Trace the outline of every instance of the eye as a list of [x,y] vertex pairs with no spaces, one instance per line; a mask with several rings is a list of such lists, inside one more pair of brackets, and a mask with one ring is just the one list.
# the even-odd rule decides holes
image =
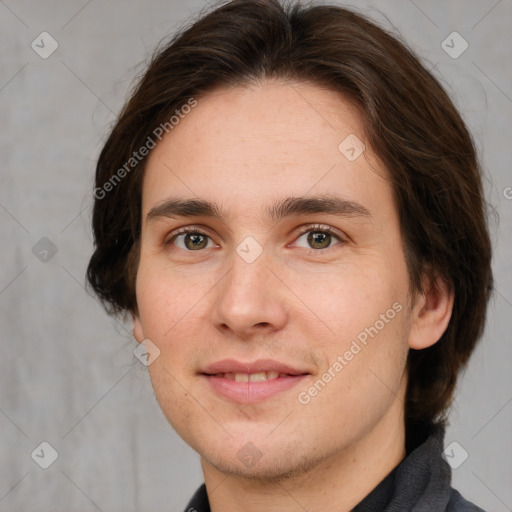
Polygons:
[[[328,248],[338,244],[344,241],[340,235],[335,234],[333,229],[328,226],[309,226],[299,237],[296,242],[299,247],[303,247],[309,249],[314,249],[319,250]],[[302,240],[302,244],[298,242]]]
[[195,229],[185,228],[174,234],[164,243],[167,245],[171,244],[180,249],[188,251],[195,251],[216,246],[215,245],[209,236]]

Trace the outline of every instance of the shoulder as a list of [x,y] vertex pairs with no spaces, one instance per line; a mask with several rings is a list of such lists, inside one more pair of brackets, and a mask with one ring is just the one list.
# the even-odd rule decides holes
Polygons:
[[464,499],[458,491],[452,488],[449,501],[446,508],[446,512],[485,512],[484,510],[470,502]]

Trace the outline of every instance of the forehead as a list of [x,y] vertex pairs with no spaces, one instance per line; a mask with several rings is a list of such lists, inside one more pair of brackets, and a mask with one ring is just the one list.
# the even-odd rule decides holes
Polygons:
[[260,85],[217,90],[197,99],[197,105],[181,118],[170,133],[152,151],[147,161],[143,187],[143,214],[170,195],[184,198],[197,197],[218,202],[237,209],[237,213],[244,214],[261,212],[266,198],[295,197],[316,193],[324,195],[336,192],[339,196],[356,201],[370,200],[371,189],[386,183],[384,170],[367,145],[365,151],[355,158],[365,144],[360,115],[356,107],[336,92],[307,83],[266,82]]

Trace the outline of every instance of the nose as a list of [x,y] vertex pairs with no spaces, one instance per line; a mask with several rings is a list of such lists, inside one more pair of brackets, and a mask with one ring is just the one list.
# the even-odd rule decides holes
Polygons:
[[288,314],[286,299],[286,291],[283,284],[276,276],[276,270],[270,270],[271,261],[266,257],[265,251],[254,262],[248,263],[237,254],[233,256],[231,269],[215,289],[211,314],[211,318],[216,328],[224,334],[232,337],[246,340],[259,335],[267,335],[280,330],[286,325]]

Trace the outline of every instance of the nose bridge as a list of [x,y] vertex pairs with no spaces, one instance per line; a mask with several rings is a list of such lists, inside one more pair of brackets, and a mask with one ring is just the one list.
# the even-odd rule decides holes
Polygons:
[[[248,334],[255,329],[260,329],[263,325],[270,330],[280,329],[286,321],[286,308],[284,295],[280,289],[282,285],[275,277],[268,267],[272,265],[270,255],[263,250],[255,259],[247,258],[243,250],[248,247],[242,242],[232,257],[230,271],[217,288],[213,309],[214,321],[217,326],[224,329],[228,328],[237,334],[243,336]],[[248,254],[251,249],[249,240],[249,249]]]

